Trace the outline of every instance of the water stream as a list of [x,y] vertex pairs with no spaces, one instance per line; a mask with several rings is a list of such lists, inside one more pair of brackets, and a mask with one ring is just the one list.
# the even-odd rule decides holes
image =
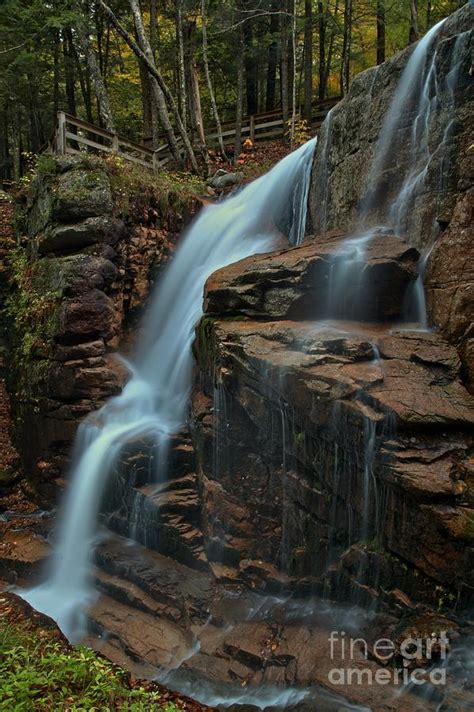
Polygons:
[[[268,173],[220,203],[205,207],[182,239],[177,253],[155,292],[145,320],[135,362],[130,367],[131,377],[120,395],[110,400],[104,407],[81,424],[75,444],[72,471],[58,525],[57,548],[52,558],[46,582],[22,595],[37,609],[51,616],[70,638],[80,638],[84,633],[84,608],[93,600],[94,590],[91,581],[91,561],[101,500],[107,482],[125,444],[137,437],[150,436],[161,444],[186,422],[192,370],[192,344],[195,326],[202,313],[203,288],[208,276],[219,268],[250,255],[271,249],[277,237],[286,232],[294,244],[300,243],[305,231],[307,198],[310,180],[310,171],[316,139],[312,139],[284,159]],[[164,479],[165,473],[159,473],[159,478]]]
[[[145,318],[136,355],[130,367],[130,378],[121,393],[80,425],[74,448],[70,481],[58,523],[57,546],[50,563],[46,582],[22,595],[35,608],[54,618],[69,638],[78,640],[85,632],[85,610],[95,596],[91,578],[91,559],[97,537],[97,523],[104,490],[125,445],[137,437],[151,437],[165,453],[169,438],[186,423],[192,373],[192,346],[195,326],[202,314],[203,289],[207,278],[217,269],[253,254],[270,250],[283,234],[293,246],[300,244],[305,234],[307,204],[316,139],[312,139],[280,162],[267,174],[221,202],[204,208],[183,237],[173,260],[160,281]],[[418,97],[414,110],[415,116],[407,149],[413,156],[401,179],[400,187],[384,219],[384,224],[403,233],[410,207],[425,178],[432,155],[429,149],[430,112],[438,109],[437,98],[436,53],[429,59],[431,49],[444,21],[433,27],[415,47],[403,72],[381,130],[367,184],[366,199],[361,207],[360,220],[368,225],[368,217],[374,208],[381,176],[390,162],[402,116]],[[363,284],[366,246],[377,228],[369,228],[347,240],[333,266],[328,293],[328,316],[347,317],[348,301],[354,310]],[[368,523],[372,513],[371,501],[379,499],[375,474],[376,436],[375,424],[368,418],[365,431],[363,536],[369,536]],[[414,291],[420,327],[427,328],[423,284],[424,259]],[[454,102],[460,49],[456,44],[446,86]],[[307,692],[277,691],[270,687],[268,701],[288,704],[290,693],[303,700]],[[323,128],[324,143],[322,154],[327,163],[334,116],[330,113]],[[216,389],[214,404],[217,416],[227,419],[224,409],[225,394]],[[286,477],[287,463],[286,454],[287,429],[285,415],[282,410],[283,468]],[[238,690],[234,702],[253,702],[252,694]],[[220,468],[220,443],[215,439],[214,468]],[[161,458],[157,478],[166,478],[166,458]],[[357,287],[349,296],[343,289],[350,276]],[[335,450],[335,493],[338,486],[339,453]],[[326,228],[328,196],[325,192],[322,225]],[[288,533],[285,529],[282,538],[283,561],[286,553]],[[378,348],[373,344],[374,365],[381,363]],[[327,184],[329,176],[326,165],[319,176]],[[259,703],[267,701],[266,689],[257,694]],[[375,512],[375,530],[378,531],[380,511]],[[444,135],[450,132],[447,119]]]

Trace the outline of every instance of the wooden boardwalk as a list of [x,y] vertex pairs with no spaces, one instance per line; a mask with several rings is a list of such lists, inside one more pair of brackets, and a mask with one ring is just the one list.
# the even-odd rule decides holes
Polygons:
[[[71,154],[82,154],[86,152],[102,152],[114,154],[128,161],[155,171],[161,170],[172,158],[167,144],[163,144],[155,150],[92,124],[60,110],[58,114],[57,125],[51,149],[53,153],[62,155]],[[261,141],[283,137],[287,130],[281,109],[274,111],[244,117],[242,124],[242,139],[249,138],[253,141]],[[313,105],[311,128],[314,132],[319,128],[330,109],[339,101],[340,96],[322,101],[316,101]],[[222,128],[224,144],[232,144],[235,139],[236,132],[235,123],[223,123]],[[215,146],[219,142],[217,133],[206,134],[207,146]]]

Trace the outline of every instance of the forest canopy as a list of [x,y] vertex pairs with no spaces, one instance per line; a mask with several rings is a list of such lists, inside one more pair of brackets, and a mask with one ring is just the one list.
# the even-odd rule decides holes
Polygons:
[[418,38],[437,21],[464,4],[456,0],[244,0],[97,0],[4,0],[0,4],[0,178],[5,182],[19,179],[32,157],[46,148],[54,132],[58,109],[155,148],[167,141],[172,155],[179,159],[177,141],[183,142],[190,167],[194,167],[193,156],[206,150],[206,133],[219,131],[223,122],[242,122],[242,116],[281,109],[284,119],[293,123],[297,114],[311,121],[311,102],[347,93],[352,76],[364,69],[379,63]]

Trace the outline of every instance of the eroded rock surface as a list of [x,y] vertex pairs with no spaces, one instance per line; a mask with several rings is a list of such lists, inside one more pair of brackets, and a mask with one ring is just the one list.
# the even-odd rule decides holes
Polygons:
[[[206,284],[204,306],[206,313],[224,316],[243,316],[270,319],[312,319],[344,315],[369,321],[398,318],[403,314],[405,293],[410,282],[415,280],[418,252],[393,234],[374,234],[363,246],[339,233],[333,233],[323,238],[309,239],[302,246],[240,261],[213,274]],[[341,286],[344,293],[342,299],[340,293]]]
[[[384,601],[389,609],[423,603],[436,606],[440,598],[459,597],[467,606],[473,592],[473,522],[471,469],[473,401],[462,382],[460,360],[454,348],[438,334],[415,330],[402,324],[294,320],[306,314],[295,309],[311,266],[320,260],[320,246],[314,244],[285,252],[250,258],[212,275],[206,287],[206,314],[197,331],[196,353],[200,370],[193,401],[193,422],[198,471],[202,486],[204,538],[209,559],[234,569],[236,578],[273,591],[291,584],[291,590],[330,591],[337,596]],[[387,268],[385,260],[373,261],[391,272],[413,273],[415,257],[398,238],[388,236],[387,250],[398,248],[392,260],[401,264]],[[280,285],[291,272],[290,288],[282,301],[272,299],[274,285]],[[368,271],[371,267],[371,248],[367,249]],[[352,557],[339,557],[354,546]]]

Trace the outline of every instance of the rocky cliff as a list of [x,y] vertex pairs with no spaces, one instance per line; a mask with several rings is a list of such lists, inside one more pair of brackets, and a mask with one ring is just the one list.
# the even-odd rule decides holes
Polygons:
[[474,164],[474,90],[472,74],[474,6],[470,2],[445,21],[429,48],[422,69],[423,81],[412,78],[413,92],[407,95],[400,118],[385,137],[385,160],[377,162],[381,149],[381,134],[389,112],[395,112],[394,102],[401,75],[415,51],[411,46],[380,66],[369,69],[355,77],[348,96],[333,109],[321,130],[315,155],[310,200],[311,231],[317,234],[333,228],[352,230],[363,222],[394,224],[393,206],[404,190],[407,215],[403,227],[408,241],[427,254],[426,285],[429,322],[441,330],[458,349],[463,362],[465,383],[472,389],[474,369],[473,342],[471,325],[474,308],[472,265],[474,261],[474,233],[472,229]]
[[[159,667],[178,663],[195,677],[244,688],[248,683],[327,685],[327,633],[346,624],[328,622],[327,609],[305,608],[311,595],[358,604],[371,611],[364,625],[375,630],[374,610],[382,614],[382,634],[458,629],[474,598],[474,542],[473,399],[466,387],[472,382],[471,290],[472,182],[468,136],[472,106],[467,79],[472,9],[465,7],[444,23],[435,52],[427,56],[445,91],[454,53],[461,52],[452,125],[433,110],[429,170],[412,206],[406,235],[382,226],[355,240],[351,229],[365,207],[368,174],[381,123],[412,49],[355,79],[349,96],[332,112],[322,131],[315,160],[310,205],[312,233],[301,246],[248,257],[211,275],[204,290],[204,316],[196,328],[194,377],[189,424],[170,438],[165,448],[148,435],[135,436],[125,444],[102,505],[103,520],[114,533],[96,549],[94,576],[103,596],[88,613],[109,654]],[[59,471],[79,420],[120,388],[125,374],[113,357],[147,295],[156,271],[167,257],[182,221],[182,210],[142,190],[130,220],[129,201],[114,173],[99,164],[62,161],[33,184],[25,217],[30,253],[17,255],[14,279],[19,287],[8,305],[18,363],[16,410],[24,452],[43,477]],[[405,320],[405,302],[418,280],[420,252],[434,244],[426,276],[431,317],[442,331],[423,330]],[[403,137],[415,117],[410,108],[404,116],[394,161],[379,190],[379,218],[397,192],[409,159]],[[371,700],[385,688],[345,691],[349,698],[377,709],[387,709],[386,699]],[[426,709],[395,694],[388,709]],[[157,466],[167,464],[167,480],[156,482]],[[198,638],[199,653],[187,655]]]
[[19,247],[10,254],[10,294],[7,298],[5,318],[10,336],[11,357],[16,367],[10,370],[10,387],[15,420],[15,438],[24,459],[25,472],[42,482],[63,472],[78,424],[88,413],[95,410],[107,399],[120,391],[126,376],[126,368],[115,356],[119,347],[126,352],[128,341],[160,269],[172,253],[178,236],[201,203],[184,184],[155,184],[146,175],[140,176],[113,160],[105,161],[93,157],[56,159],[46,156],[41,158],[38,170],[20,206],[18,220],[22,236]]
[[[414,279],[417,253],[398,238],[374,235],[366,256],[366,293],[378,289],[377,310],[360,317],[352,309],[354,299],[341,306],[337,320],[309,321],[308,302],[317,311],[327,302],[328,279],[306,280],[340,256],[336,237],[325,244],[318,239],[293,250],[248,259],[215,273],[207,283],[205,303],[208,311],[198,330],[196,351],[200,368],[193,408],[194,437],[197,448],[208,556],[236,569],[236,576],[267,588],[282,585],[368,601],[381,600],[401,608],[413,605],[410,600],[436,605],[454,600],[470,601],[473,584],[471,577],[473,548],[472,474],[469,456],[473,445],[470,433],[474,419],[471,398],[461,383],[458,354],[440,335],[391,327],[395,305],[400,305],[408,282]],[[313,292],[317,283],[318,302]]]

